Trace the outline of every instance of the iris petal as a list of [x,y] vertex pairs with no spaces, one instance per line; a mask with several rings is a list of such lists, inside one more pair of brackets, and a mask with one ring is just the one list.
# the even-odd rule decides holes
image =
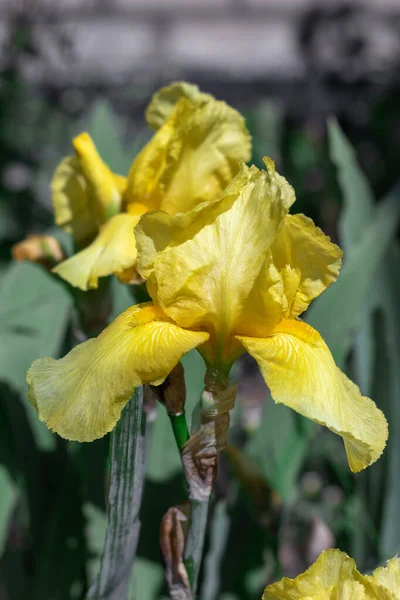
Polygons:
[[183,330],[150,303],[132,307],[124,312],[95,339],[91,339],[76,347],[62,359],[47,358],[36,360],[28,371],[27,378],[29,386],[28,396],[32,404],[36,407],[39,417],[52,430],[68,440],[90,441],[103,436],[114,428],[122,410],[136,386],[146,383],[161,384],[183,355],[208,339],[207,333]]
[[55,171],[52,181],[52,200],[56,224],[72,234],[75,240],[81,245],[85,245],[88,240],[92,239],[97,232],[99,227],[110,215],[115,213],[119,206],[122,194],[126,186],[127,178],[112,173],[101,159],[90,136],[86,133],[82,133],[74,139],[73,143],[76,154],[63,159]]
[[375,597],[367,595],[363,582],[363,577],[357,570],[354,560],[341,551],[335,549],[331,549],[321,553],[316,562],[303,573],[293,579],[285,578],[276,583],[270,585],[265,589],[262,600],[331,600],[335,599],[346,600],[376,600]]
[[134,232],[134,228],[140,219],[140,215],[120,214],[113,217],[104,224],[94,241],[87,247],[55,267],[53,271],[72,285],[83,290],[97,288],[99,278],[113,274],[121,275],[124,280],[124,273],[129,271],[130,275],[129,279],[134,278],[137,254]]
[[75,240],[83,245],[85,240],[93,238],[97,232],[98,226],[96,221],[92,215],[89,202],[89,193],[87,183],[82,174],[77,157],[71,156],[62,160],[56,169],[51,183],[53,208],[55,217],[55,223],[73,236]]
[[372,575],[364,577],[366,580],[377,595],[377,597],[383,600],[400,600],[400,558],[395,557],[395,558],[389,560],[386,565],[375,570]]
[[372,400],[361,395],[359,388],[338,369],[328,348],[318,332],[308,325],[298,320],[284,320],[265,338],[237,337],[245,348],[257,361],[275,402],[285,404],[299,413],[325,426],[343,437],[350,468],[354,472],[358,472],[376,461],[382,453],[386,443],[388,433],[385,417]]
[[300,214],[286,216],[281,230],[278,234],[272,248],[272,259],[275,266],[281,275],[287,303],[285,316],[289,318],[295,318],[308,308],[311,301],[318,296],[332,283],[337,279],[341,265],[342,251],[337,245],[333,244],[327,236],[318,228],[314,224],[312,220]]
[[158,129],[163,125],[170,115],[177,102],[182,98],[187,98],[195,105],[199,105],[214,99],[211,95],[201,92],[197,86],[186,82],[174,82],[169,85],[158,90],[153,96],[146,110],[146,120],[153,129]]
[[161,208],[171,214],[188,211],[201,202],[216,199],[239,169],[240,161],[249,161],[251,149],[251,140],[243,118],[238,112],[223,102],[212,100],[198,105],[183,96],[173,108],[167,120],[143,149],[136,158],[130,170],[125,198],[127,203],[136,202],[144,203],[152,209]]
[[73,140],[73,144],[80,166],[83,175],[88,185],[90,192],[90,198],[91,208],[98,218],[100,223],[104,223],[109,217],[115,214],[119,211],[121,200],[121,191],[125,186],[125,178],[113,174],[109,168],[102,160],[91,137],[87,132],[82,133]]
[[[186,215],[169,216],[162,212],[155,212],[144,216],[135,230],[139,252],[139,270],[148,280],[148,290],[157,304],[182,327],[202,327],[213,333],[217,339],[214,344],[224,346],[223,353],[229,353],[228,344],[234,333],[245,330],[256,307],[263,311],[260,319],[268,320],[262,303],[250,305],[249,300],[257,281],[267,295],[269,288],[267,279],[258,280],[260,272],[264,270],[264,262],[270,258],[268,251],[294,198],[293,189],[272,168],[266,172],[243,166],[241,171],[227,188],[221,199],[213,203],[201,205]],[[278,311],[273,315],[274,323],[282,317],[278,307]],[[276,274],[271,272],[272,283]]]

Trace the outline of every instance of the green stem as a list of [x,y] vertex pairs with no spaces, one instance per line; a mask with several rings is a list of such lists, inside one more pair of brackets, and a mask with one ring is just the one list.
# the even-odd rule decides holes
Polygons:
[[183,413],[176,415],[169,415],[170,420],[172,427],[175,439],[175,440],[180,453],[184,446],[189,439],[190,436],[186,420],[185,413]]
[[206,499],[201,501],[191,500],[190,524],[185,546],[184,558],[184,562],[188,575],[191,589],[195,593],[202,558],[208,515],[210,496]]

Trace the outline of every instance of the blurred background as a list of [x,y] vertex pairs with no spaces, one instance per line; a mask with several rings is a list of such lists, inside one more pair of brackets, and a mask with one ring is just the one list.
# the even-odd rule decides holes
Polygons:
[[[294,576],[308,566],[325,547],[336,546],[355,557],[361,570],[371,569],[400,550],[400,361],[399,255],[396,241],[400,142],[400,0],[103,0],[0,0],[0,600],[57,600],[85,598],[89,583],[97,572],[106,526],[105,503],[108,439],[85,445],[67,444],[42,427],[25,397],[25,370],[37,356],[64,354],[67,349],[70,305],[64,289],[37,267],[12,263],[11,247],[31,233],[49,231],[53,226],[49,184],[56,164],[71,151],[71,137],[88,129],[112,169],[125,175],[134,156],[150,136],[143,112],[154,90],[174,80],[187,80],[238,108],[245,116],[253,137],[253,162],[260,166],[263,155],[270,155],[297,192],[296,212],[304,212],[345,249],[348,259],[342,282],[305,317],[323,333],[338,362],[387,414],[391,436],[385,455],[376,465],[354,478],[349,472],[340,439],[273,404],[252,360],[243,358],[235,373],[240,379],[240,396],[232,419],[231,448],[222,459],[202,574],[201,600],[258,600],[266,583],[284,574]],[[142,534],[131,586],[131,599],[152,600],[166,597],[158,538],[160,519],[167,509],[183,499],[180,463],[165,414],[160,410],[153,428],[142,517]],[[196,403],[204,372],[199,357],[185,357],[190,407]],[[118,290],[114,305],[115,313],[129,305],[130,299]]]

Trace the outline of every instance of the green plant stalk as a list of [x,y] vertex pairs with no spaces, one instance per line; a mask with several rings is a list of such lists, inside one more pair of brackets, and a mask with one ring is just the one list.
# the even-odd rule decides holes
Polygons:
[[205,377],[205,386],[200,401],[201,426],[199,430],[194,433],[184,447],[181,453],[184,470],[189,492],[190,508],[189,526],[184,551],[184,561],[193,595],[195,596],[202,558],[207,525],[209,507],[215,478],[217,473],[219,452],[226,446],[229,426],[229,412],[233,407],[236,395],[236,386],[230,386],[227,376],[215,371],[207,369]]
[[190,522],[185,547],[184,562],[188,575],[191,588],[195,594],[202,558],[207,524],[210,499],[211,495],[203,501],[191,499],[190,504]]
[[135,393],[128,403],[115,430],[111,433],[110,456],[111,467],[108,512],[108,524],[99,575],[89,591],[87,600],[126,600],[138,543],[140,530],[139,512],[141,504],[145,472],[145,440],[146,416],[143,407],[143,387],[135,389]]
[[189,440],[190,436],[186,420],[185,413],[183,413],[176,415],[169,415],[170,420],[174,435],[177,446],[180,453],[188,440]]
[[[198,574],[196,566],[201,564],[202,555],[204,544],[204,539],[207,521],[209,505],[209,497],[207,500],[202,502],[195,500],[190,501],[191,515],[190,519],[192,524],[188,531],[188,535],[185,546],[185,556],[189,557],[185,561],[185,563],[191,588],[193,590]],[[182,452],[183,448],[190,438],[189,430],[186,421],[185,412],[178,415],[169,415],[176,443],[180,453]],[[189,495],[190,497],[190,483],[187,479],[187,474],[184,468],[185,477]]]

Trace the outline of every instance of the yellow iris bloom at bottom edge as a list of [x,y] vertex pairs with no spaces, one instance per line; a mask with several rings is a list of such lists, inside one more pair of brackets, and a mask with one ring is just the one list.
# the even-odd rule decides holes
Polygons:
[[343,438],[350,467],[356,473],[376,461],[384,449],[387,437],[387,424],[383,414],[370,399],[362,396],[358,387],[338,369],[328,348],[318,332],[298,318],[312,301],[338,277],[342,252],[304,215],[287,215],[288,210],[294,199],[293,191],[284,179],[276,173],[272,162],[267,162],[268,172],[244,166],[219,200],[198,206],[189,213],[173,215],[158,211],[144,215],[135,230],[140,272],[147,280],[147,287],[154,302],[127,309],[95,339],[84,343],[59,360],[48,358],[35,361],[28,373],[29,398],[48,427],[68,439],[90,441],[104,435],[114,427],[135,386],[148,383],[161,384],[186,352],[198,348],[208,368],[226,375],[235,359],[247,351],[256,359],[274,400],[325,426]]
[[400,600],[400,558],[394,558],[388,561],[385,567],[377,568],[372,575],[363,575],[357,571],[355,562],[346,554],[336,549],[331,549],[323,552],[311,567],[294,579],[284,578],[278,582],[270,585],[265,589],[262,600]]

